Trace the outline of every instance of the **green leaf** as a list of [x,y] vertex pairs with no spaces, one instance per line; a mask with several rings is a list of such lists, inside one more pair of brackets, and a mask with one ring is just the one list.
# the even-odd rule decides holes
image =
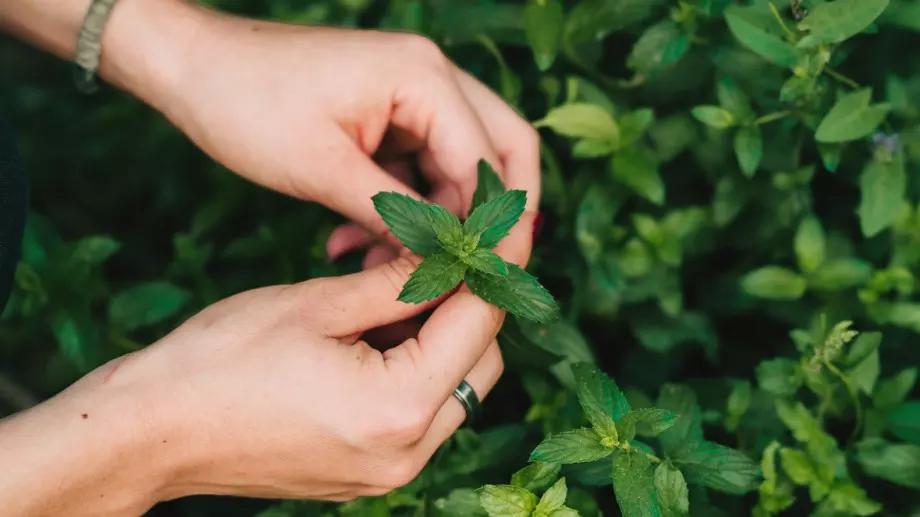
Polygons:
[[646,455],[640,452],[629,452],[622,450],[617,450],[613,457],[613,467],[612,474],[613,486],[617,502],[624,517],[662,517],[662,510],[658,498],[650,462]]
[[491,517],[530,517],[537,504],[537,497],[532,493],[521,488],[507,485],[486,485],[478,490],[481,504]]
[[562,4],[557,0],[530,0],[524,10],[524,25],[525,35],[533,53],[535,62],[541,71],[546,71],[551,67],[555,59],[561,39],[564,25],[564,14]]
[[[879,513],[882,509],[881,505],[869,499],[864,490],[851,481],[847,480],[837,484],[832,488],[830,493],[822,506],[825,506],[838,515],[871,516]],[[827,516],[828,512],[819,512]]]
[[882,13],[888,6],[890,0],[837,0],[816,5],[810,12],[798,25],[800,30],[806,30],[810,33],[797,44],[798,48],[808,48],[826,44],[832,44],[839,43],[866,30]]
[[447,252],[442,252],[426,257],[411,275],[398,296],[398,300],[407,303],[420,303],[434,299],[448,292],[454,288],[462,281],[468,266],[459,258]]
[[807,285],[806,280],[794,272],[778,266],[767,266],[748,273],[741,278],[741,287],[744,292],[753,297],[776,300],[794,300],[803,296]]
[[536,515],[542,513],[549,516],[554,510],[562,508],[564,506],[567,494],[566,478],[561,478],[543,494],[535,510]]
[[136,285],[119,293],[110,299],[108,310],[109,318],[113,324],[122,329],[128,331],[162,322],[174,315],[186,305],[191,298],[191,294],[179,287],[167,282],[151,282]]
[[873,394],[873,404],[876,408],[883,409],[887,409],[892,408],[902,403],[916,383],[918,375],[918,369],[914,367],[910,367],[903,370],[891,377],[880,380]]
[[755,125],[740,128],[736,133],[734,139],[734,151],[741,170],[744,175],[749,178],[754,176],[760,164],[763,154],[763,142],[760,127]]
[[813,272],[824,262],[825,256],[825,235],[820,221],[813,215],[807,215],[800,223],[796,232],[794,240],[794,247],[799,267],[802,272],[809,273]]
[[895,436],[905,441],[920,445],[920,401],[908,401],[893,409],[889,415],[888,426],[889,431]]
[[730,112],[718,106],[706,105],[702,105],[692,108],[691,113],[697,120],[713,128],[722,129],[730,127],[736,124],[734,117]]
[[464,263],[477,271],[482,273],[501,276],[503,277],[508,275],[508,265],[504,260],[492,251],[484,248],[478,248],[469,255],[462,258]]
[[435,219],[443,220],[443,213],[444,209],[395,192],[382,192],[375,195],[372,199],[376,210],[395,237],[401,241],[409,250],[418,255],[426,257],[442,250],[442,246],[433,227]]
[[79,240],[76,245],[73,254],[74,259],[81,262],[94,265],[103,263],[110,257],[121,249],[121,243],[108,236],[100,235],[85,237]]
[[547,127],[557,133],[566,137],[608,141],[618,145],[619,141],[619,129],[612,115],[606,110],[598,105],[583,103],[571,103],[553,109],[542,119],[534,123],[536,128]]
[[682,471],[688,483],[700,485],[722,492],[740,495],[756,489],[759,481],[759,471],[755,462],[740,451],[714,443],[704,441],[685,449],[677,456],[671,458],[674,465]]
[[637,428],[641,426],[645,430],[644,435],[653,436],[657,436],[669,428],[675,423],[676,415],[666,410],[654,408],[642,408],[633,410],[622,417],[617,423],[617,428],[619,432],[619,438],[621,442],[632,441],[637,432]]
[[56,341],[61,354],[74,364],[81,372],[88,372],[91,367],[89,356],[88,348],[92,344],[87,342],[86,336],[77,320],[69,314],[63,313],[57,313],[52,317],[51,324],[51,329]]
[[876,383],[880,374],[881,367],[878,350],[874,350],[858,364],[848,372],[853,384],[868,395],[872,394]]
[[477,187],[473,197],[471,207],[467,217],[477,208],[488,201],[502,194],[506,191],[505,185],[489,163],[484,160],[479,160],[477,168]]
[[857,444],[855,458],[864,472],[869,476],[886,480],[896,484],[915,489],[920,489],[920,446],[911,444],[891,444],[879,439],[868,439]]
[[777,396],[791,396],[795,394],[801,386],[803,381],[803,377],[798,363],[788,358],[776,358],[762,361],[756,368],[756,374],[760,388],[767,392]]
[[593,461],[608,457],[614,450],[600,444],[600,438],[591,428],[583,428],[551,435],[542,441],[532,453],[530,459],[534,460],[564,464],[584,463]]
[[839,291],[854,288],[865,284],[870,280],[872,273],[872,266],[863,259],[853,258],[840,258],[830,260],[822,264],[808,279],[808,285],[810,289],[821,291]]
[[841,159],[844,146],[841,144],[818,143],[817,147],[823,163],[827,170],[832,173],[836,172]]
[[654,483],[662,509],[662,517],[679,517],[685,515],[689,512],[689,493],[687,484],[682,473],[677,469],[666,463],[660,463],[657,467],[654,473]]
[[771,30],[775,24],[769,17],[768,12],[766,20],[763,16],[758,16],[758,8],[733,4],[725,9],[724,16],[729,29],[737,40],[750,50],[778,66],[793,68],[798,64],[798,57],[794,48]]
[[580,516],[579,512],[570,508],[564,507],[555,510],[547,516],[550,517],[578,517]]
[[573,156],[577,158],[596,158],[610,155],[618,148],[613,141],[606,140],[582,139],[575,143],[572,149]]
[[691,39],[681,26],[669,19],[665,19],[649,27],[639,38],[633,46],[626,62],[627,67],[640,76],[653,77],[676,63],[689,51],[691,44]]
[[814,138],[821,143],[837,143],[855,140],[868,136],[881,124],[888,112],[888,107],[884,105],[871,105],[872,88],[863,88],[854,92],[844,94],[839,97],[837,101],[818,126]]
[[620,147],[623,148],[630,146],[640,140],[654,120],[654,111],[649,108],[641,108],[626,113],[619,117],[618,123],[619,123],[621,137],[620,142]]
[[434,507],[438,510],[437,517],[482,517],[488,515],[480,503],[480,496],[478,492],[472,489],[466,488],[458,488],[450,491],[446,497],[437,498],[434,503]]
[[808,486],[812,481],[817,479],[818,475],[815,471],[807,455],[802,451],[796,449],[786,448],[779,450],[782,468],[792,481],[797,484],[803,486]]
[[720,77],[716,87],[716,93],[720,105],[731,113],[735,119],[743,121],[752,118],[754,114],[751,108],[750,100],[734,79],[727,75]]
[[559,464],[539,461],[535,461],[526,467],[518,471],[512,475],[511,484],[532,492],[536,492],[544,490],[552,484],[559,474],[561,468]]
[[462,226],[466,235],[479,235],[478,245],[482,248],[492,249],[506,236],[518,221],[525,208],[526,200],[526,192],[519,190],[511,190],[499,195],[476,208]]
[[665,196],[665,187],[658,171],[657,164],[647,152],[640,148],[630,147],[615,154],[611,162],[611,167],[614,178],[623,183],[639,195],[652,203],[659,206],[663,204]]
[[493,275],[486,275],[474,270],[468,270],[464,278],[471,291],[484,300],[500,308],[518,316],[540,323],[548,323],[553,321],[559,316],[559,308],[551,294],[532,276],[515,264],[507,263],[508,269],[508,275],[504,277],[497,277]]
[[689,387],[673,384],[666,384],[660,388],[659,398],[654,406],[671,412],[677,416],[672,426],[659,435],[659,441],[666,454],[671,457],[678,455],[685,448],[695,447],[698,443],[703,441],[703,435],[701,415],[701,411],[694,393]]
[[737,430],[741,423],[743,417],[751,406],[752,394],[751,384],[747,381],[734,381],[732,384],[732,390],[726,403],[726,413],[725,424],[726,430],[733,432]]
[[575,224],[575,239],[582,254],[589,263],[595,263],[601,256],[604,249],[604,239],[612,223],[617,208],[608,190],[598,185],[592,185],[585,193],[578,207]]
[[580,404],[585,414],[597,433],[602,438],[609,438],[615,441],[618,440],[618,433],[614,423],[630,410],[627,400],[614,381],[593,365],[586,363],[576,363],[572,368],[577,388],[577,396]]
[[882,162],[876,159],[868,162],[863,169],[860,179],[861,200],[857,211],[863,236],[872,237],[891,226],[896,219],[906,195],[907,187],[907,176],[903,156],[899,153],[889,162]]

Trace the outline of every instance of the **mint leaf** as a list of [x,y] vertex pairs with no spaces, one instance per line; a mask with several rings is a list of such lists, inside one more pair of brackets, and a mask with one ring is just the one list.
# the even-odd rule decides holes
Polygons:
[[671,458],[674,465],[682,471],[688,483],[699,485],[727,493],[741,495],[756,489],[759,481],[759,471],[756,464],[747,456],[741,452],[712,442],[703,441],[682,451],[678,455]]
[[779,357],[779,358],[764,360],[756,367],[756,375],[758,382],[760,388],[769,393],[780,397],[794,395],[802,385],[803,379],[803,375],[798,363],[788,358]]
[[567,507],[564,507],[557,509],[551,513],[546,517],[580,517],[581,514],[577,511]]
[[446,252],[442,252],[426,257],[409,278],[399,295],[398,300],[407,303],[421,303],[438,297],[454,288],[463,280],[467,267],[458,257]]
[[470,210],[468,216],[473,213],[476,208],[506,191],[505,185],[488,162],[484,160],[480,160],[478,164],[477,179],[477,187],[474,193]]
[[620,441],[625,442],[633,440],[637,432],[637,428],[641,426],[646,430],[643,434],[649,436],[657,436],[672,426],[676,419],[676,415],[668,411],[655,408],[641,408],[633,410],[622,417],[617,423],[617,427]]
[[910,392],[917,380],[918,376],[918,368],[912,367],[903,370],[891,377],[883,379],[879,381],[873,394],[873,404],[876,408],[883,409],[888,409],[901,404]]
[[609,141],[615,148],[619,143],[619,128],[612,115],[602,107],[594,104],[582,103],[572,103],[551,109],[544,118],[534,123],[534,127],[539,128],[546,127],[563,136],[574,138]]
[[741,278],[741,287],[744,292],[753,297],[776,300],[796,300],[804,295],[807,283],[804,278],[792,271],[778,266],[766,266],[748,273]]
[[657,163],[653,160],[649,153],[640,148],[631,147],[615,154],[611,162],[611,168],[614,178],[627,186],[637,194],[655,205],[663,205],[665,198],[665,188],[660,176]]
[[689,511],[689,492],[687,484],[682,473],[677,469],[666,463],[662,463],[655,469],[654,476],[654,483],[662,509],[662,517],[680,517],[686,515]]
[[817,4],[811,11],[798,25],[800,30],[806,30],[810,33],[797,44],[798,48],[808,48],[826,44],[832,44],[841,42],[866,30],[884,11],[888,6],[890,0],[834,0],[836,1]]
[[526,202],[526,192],[519,190],[512,190],[499,195],[476,208],[463,225],[464,232],[469,235],[479,235],[478,247],[490,249],[495,247],[509,232],[519,219],[524,210]]
[[763,154],[763,140],[760,127],[756,125],[740,128],[735,135],[733,143],[734,149],[739,166],[744,176],[750,178],[754,176],[760,164]]
[[906,402],[897,407],[890,413],[888,427],[890,432],[895,436],[903,440],[916,444],[920,444],[920,401],[916,400]]
[[781,448],[779,452],[782,469],[795,484],[803,486],[807,486],[819,477],[805,452],[796,449],[788,448]]
[[615,450],[601,445],[600,438],[591,428],[581,428],[574,430],[551,435],[542,441],[531,454],[531,460],[566,464],[591,462],[608,456]]
[[886,162],[875,159],[868,162],[863,169],[860,178],[860,188],[861,196],[860,203],[857,209],[861,229],[864,236],[871,237],[892,226],[900,211],[905,200],[907,191],[907,174],[902,153],[897,153],[890,161]]
[[823,228],[820,221],[813,215],[807,215],[800,223],[797,229],[794,239],[794,249],[800,270],[806,273],[814,272],[824,262],[825,256],[825,236]]
[[376,210],[395,237],[401,241],[409,250],[418,255],[425,257],[441,251],[442,246],[438,239],[434,228],[435,220],[439,221],[439,225],[443,226],[448,218],[444,215],[445,209],[417,200],[405,195],[393,192],[382,192],[375,195],[372,199]]
[[475,270],[468,270],[464,278],[471,291],[484,300],[500,308],[518,316],[540,323],[550,323],[558,317],[559,309],[551,294],[532,276],[516,265],[508,263],[508,275],[504,277],[483,274]]
[[626,66],[640,76],[653,77],[674,65],[684,57],[691,48],[691,37],[681,25],[670,19],[665,19],[648,27],[635,42],[627,59]]
[[798,60],[796,50],[776,33],[775,22],[767,12],[765,17],[758,8],[733,4],[725,8],[724,17],[730,31],[737,40],[750,50],[776,65],[788,68],[796,67]]
[[841,95],[835,104],[821,122],[816,131],[815,138],[820,143],[839,143],[858,139],[867,136],[881,124],[888,112],[888,108],[883,105],[870,106],[872,92],[871,88],[863,88],[854,92]]
[[139,328],[159,323],[174,315],[186,305],[191,298],[191,294],[185,290],[171,283],[165,282],[151,282],[136,285],[113,296],[110,301],[108,308],[108,314],[112,324],[123,330],[130,331]]
[[551,485],[558,475],[561,469],[560,464],[540,461],[535,461],[526,467],[513,474],[511,484],[533,492],[541,491]]
[[896,484],[915,489],[920,489],[920,446],[911,444],[892,444],[876,438],[866,440],[857,444],[856,460],[868,476],[884,479]]
[[521,488],[507,485],[486,485],[479,489],[480,504],[488,513],[490,517],[529,517],[537,505],[537,497],[530,492]]
[[672,457],[679,454],[683,449],[696,446],[703,438],[701,411],[694,393],[689,387],[672,384],[665,384],[661,389],[655,406],[672,412],[678,416],[672,426],[659,435],[659,441],[666,454]]
[[840,291],[863,285],[869,281],[872,275],[872,265],[862,259],[849,257],[828,260],[812,273],[808,279],[809,289],[820,291]]
[[461,256],[462,260],[469,266],[479,272],[491,275],[506,276],[509,274],[508,265],[502,258],[490,250],[483,248],[478,248],[470,254],[466,256]]
[[640,452],[628,452],[624,450],[617,450],[613,457],[613,467],[612,474],[613,486],[617,502],[621,510],[623,517],[660,517],[662,513],[655,485],[650,462],[646,455]]
[[541,512],[546,515],[552,514],[551,512],[564,506],[567,495],[567,487],[565,477],[559,479],[556,483],[543,494],[534,512],[539,515]]
[[467,488],[458,488],[450,491],[446,497],[441,497],[434,501],[434,506],[438,511],[438,517],[482,517],[488,515],[480,503],[480,495],[475,490]]
[[737,124],[732,113],[718,106],[704,105],[693,107],[691,113],[697,120],[713,128],[722,129],[730,127]]
[[78,241],[73,252],[72,258],[78,261],[93,265],[103,263],[110,257],[121,249],[121,243],[106,235],[86,236]]
[[617,429],[613,423],[630,411],[629,403],[614,381],[597,368],[587,363],[579,363],[572,366],[577,388],[577,395],[579,402],[589,421],[600,436],[617,439]]
[[545,71],[550,68],[555,59],[561,39],[564,23],[564,13],[562,4],[557,0],[529,0],[524,10],[524,28],[527,41],[531,48],[535,62],[541,71]]

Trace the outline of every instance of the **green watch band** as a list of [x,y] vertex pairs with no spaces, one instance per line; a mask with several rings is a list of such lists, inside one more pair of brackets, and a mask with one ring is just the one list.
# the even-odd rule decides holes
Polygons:
[[102,34],[116,0],[93,0],[84,19],[77,42],[75,57],[77,68],[75,75],[75,81],[78,91],[88,94],[96,91],[98,87],[95,81],[95,76],[100,64],[102,48],[101,42]]

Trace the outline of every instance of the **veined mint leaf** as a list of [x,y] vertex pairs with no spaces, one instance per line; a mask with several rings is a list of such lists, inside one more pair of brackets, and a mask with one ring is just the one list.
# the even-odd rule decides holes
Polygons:
[[657,436],[672,426],[676,419],[676,415],[668,411],[655,408],[641,408],[633,410],[622,417],[617,423],[617,427],[621,441],[631,441],[635,436],[637,431],[637,427],[642,426],[646,430],[645,434],[653,436]]
[[454,288],[463,280],[467,267],[458,257],[446,252],[442,252],[428,256],[423,261],[412,274],[399,295],[397,300],[409,303],[421,303],[436,298]]
[[504,277],[498,277],[494,275],[487,275],[474,270],[468,270],[464,278],[471,291],[484,300],[515,315],[541,323],[549,323],[558,317],[559,309],[551,294],[532,276],[516,265],[508,263],[508,275]]
[[555,510],[563,507],[567,496],[567,489],[565,477],[559,479],[556,483],[543,494],[535,510],[535,515],[549,515]]
[[540,461],[535,461],[526,467],[513,474],[511,484],[523,488],[532,492],[538,492],[550,486],[559,474],[561,469],[559,464]]
[[754,461],[740,451],[711,442],[700,442],[695,446],[684,449],[679,455],[671,458],[673,464],[682,471],[688,483],[700,485],[722,492],[741,495],[756,489],[759,482],[759,470]]
[[815,140],[821,143],[839,143],[858,139],[867,136],[881,124],[890,109],[884,105],[870,105],[872,93],[872,88],[863,88],[854,92],[842,95],[821,122],[816,131]]
[[612,474],[613,486],[617,502],[621,510],[623,517],[662,517],[662,510],[659,501],[649,458],[644,453],[632,451],[617,450],[613,458],[613,467]]
[[481,505],[488,513],[490,517],[530,517],[537,504],[537,497],[530,492],[521,488],[507,485],[485,485],[479,491]]
[[572,366],[577,388],[577,395],[582,408],[597,433],[602,437],[607,437],[617,440],[618,433],[614,423],[630,410],[629,403],[614,381],[594,366],[587,363],[579,363]]
[[792,68],[797,65],[798,59],[795,49],[778,35],[773,32],[774,22],[768,13],[761,14],[756,7],[733,4],[725,9],[724,17],[730,31],[739,42],[752,51],[774,64],[788,68]]
[[463,225],[464,232],[470,235],[479,235],[479,247],[490,249],[494,248],[509,232],[519,219],[524,210],[526,202],[526,192],[519,190],[512,190],[499,195],[476,208]]
[[689,387],[672,384],[666,384],[661,388],[656,407],[670,411],[678,416],[672,426],[659,435],[659,441],[666,454],[671,457],[678,455],[683,449],[695,447],[699,443],[703,441],[703,436],[701,411],[694,393]]
[[466,264],[477,271],[490,275],[507,276],[509,272],[507,263],[500,257],[492,251],[484,248],[478,248],[468,255],[461,257]]
[[372,197],[375,208],[391,231],[409,250],[418,255],[426,257],[441,251],[442,246],[438,239],[435,229],[435,220],[441,226],[445,225],[448,218],[445,213],[450,214],[446,209],[417,200],[405,195],[393,192],[381,192]]
[[797,26],[802,30],[808,30],[810,34],[798,42],[798,48],[808,48],[826,44],[839,43],[864,31],[881,15],[888,6],[890,0],[834,0],[836,1],[817,4],[810,12]]
[[654,473],[654,483],[662,509],[662,517],[681,517],[686,515],[689,511],[689,492],[687,484],[682,473],[677,469],[666,463],[660,463]]
[[468,216],[473,213],[476,208],[506,191],[505,185],[488,162],[484,160],[480,160],[478,164],[477,181],[477,187],[473,197],[471,207]]
[[558,463],[562,464],[585,463],[601,459],[610,455],[614,449],[601,445],[600,438],[592,429],[582,428],[551,435],[543,440],[531,454],[531,460]]

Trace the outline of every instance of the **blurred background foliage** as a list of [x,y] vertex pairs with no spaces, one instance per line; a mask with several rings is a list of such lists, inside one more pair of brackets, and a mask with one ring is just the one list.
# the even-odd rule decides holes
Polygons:
[[[920,259],[919,182],[912,176],[920,164],[920,59],[911,51],[920,44],[920,2],[909,0],[750,0],[535,0],[521,3],[490,0],[209,0],[215,8],[250,16],[304,23],[419,32],[437,41],[451,58],[486,82],[542,130],[545,221],[530,268],[563,304],[564,320],[544,328],[509,319],[500,338],[509,370],[487,402],[484,423],[457,433],[413,484],[388,496],[340,505],[202,497],[162,504],[150,515],[295,517],[300,516],[485,515],[471,489],[508,482],[545,434],[583,425],[570,366],[577,362],[595,363],[619,383],[634,407],[645,407],[668,384],[692,388],[707,437],[738,449],[761,467],[757,478],[731,490],[691,487],[690,515],[920,515],[920,394],[915,387],[920,313],[915,277]],[[0,109],[11,121],[31,171],[31,214],[13,297],[0,322],[0,414],[9,414],[58,392],[99,363],[149,344],[206,305],[246,288],[355,271],[360,256],[329,264],[324,253],[325,236],[340,220],[327,210],[252,186],[211,162],[157,113],[111,88],[91,97],[75,93],[70,66],[7,38],[0,40]],[[569,505],[584,515],[619,515],[606,466],[596,473],[567,472]],[[858,331],[883,331],[885,339],[854,339],[842,321]]]

